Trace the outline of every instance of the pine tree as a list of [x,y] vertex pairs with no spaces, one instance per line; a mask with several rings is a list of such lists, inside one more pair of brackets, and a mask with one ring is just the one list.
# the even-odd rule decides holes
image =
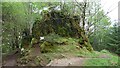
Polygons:
[[120,26],[114,25],[114,26],[111,30],[111,31],[108,36],[108,42],[107,45],[108,43],[107,47],[109,50],[115,53],[120,54]]

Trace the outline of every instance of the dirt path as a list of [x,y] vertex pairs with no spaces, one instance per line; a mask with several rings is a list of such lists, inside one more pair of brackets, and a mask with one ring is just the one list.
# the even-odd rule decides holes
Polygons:
[[40,47],[37,43],[36,46],[35,44],[31,51],[30,55],[38,56],[42,53],[40,51]]
[[16,64],[16,60],[12,58],[8,60],[7,60],[4,66],[15,66]]
[[17,64],[17,58],[19,57],[19,53],[15,53],[17,54],[7,56],[7,57],[4,61],[6,62],[2,65],[5,66],[16,66]]
[[84,66],[84,62],[87,60],[92,59],[103,59],[110,58],[110,56],[103,54],[101,55],[97,58],[89,58],[75,57],[69,57],[61,59],[55,59],[48,64],[46,65],[49,66]]
[[60,59],[56,59],[50,62],[47,66],[82,66],[84,62],[84,60],[87,60],[85,58],[75,57],[71,58],[66,58]]

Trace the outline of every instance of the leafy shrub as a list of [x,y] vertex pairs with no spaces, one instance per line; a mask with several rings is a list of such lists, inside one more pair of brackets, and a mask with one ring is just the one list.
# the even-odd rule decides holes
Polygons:
[[109,51],[104,49],[99,52],[103,53],[109,53]]

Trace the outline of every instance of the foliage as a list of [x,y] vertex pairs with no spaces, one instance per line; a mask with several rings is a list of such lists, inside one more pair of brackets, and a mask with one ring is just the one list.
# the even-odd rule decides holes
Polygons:
[[120,31],[119,32],[120,28],[119,26],[113,26],[115,27],[111,28],[111,30],[107,37],[108,38],[107,42],[107,46],[106,44],[108,51],[109,49],[112,53],[113,52],[117,54],[120,54],[120,41],[119,37]]
[[3,7],[2,12],[2,21],[3,19],[2,26],[2,33],[3,41],[2,39],[3,47],[5,46],[8,47],[6,46],[11,47],[7,49],[7,51],[11,51],[8,49],[15,50],[13,49],[17,48],[21,47],[22,33],[22,31],[28,27],[26,17],[27,19],[27,13],[26,15],[27,11],[26,9],[25,11],[26,7],[26,3],[16,3],[12,2],[8,3],[9,2],[3,2],[2,5],[2,9]]
[[[120,47],[119,42],[120,42],[119,37],[119,32],[120,34],[119,30],[119,26],[116,25],[115,27],[115,25],[110,27],[104,26],[104,27],[101,25],[99,26],[103,28],[99,28],[98,26],[99,30],[100,31],[95,31],[93,35],[91,35],[90,40],[91,43],[94,49],[99,51],[103,49],[106,49],[110,51],[111,52],[118,54],[120,53],[119,48],[120,48],[119,45]],[[104,28],[106,29],[101,29]]]
[[[66,2],[66,3],[62,1],[60,2],[26,2],[3,2],[2,5],[2,34],[2,44],[0,47],[2,46],[2,53],[7,54],[10,52],[13,53],[14,50],[18,48],[25,48],[25,49],[21,51],[21,57],[18,61],[19,65],[25,66],[26,65],[30,66],[28,65],[37,66],[35,65],[43,66],[47,64],[51,60],[56,58],[61,59],[59,58],[71,57],[71,56],[75,57],[94,58],[98,58],[96,59],[91,59],[87,60],[85,65],[91,65],[102,66],[117,65],[117,62],[118,58],[116,55],[109,53],[112,52],[118,54],[120,54],[120,38],[119,40],[120,32],[120,27],[116,25],[112,26],[111,27],[111,22],[109,17],[108,17],[100,6],[100,4],[99,0],[92,0],[97,2],[91,2],[87,3],[85,0],[83,3],[73,2]],[[32,47],[34,50],[34,45],[39,47],[40,46],[41,47],[37,50],[32,52]],[[30,55],[34,53],[35,52],[39,54],[36,55],[41,54],[38,56],[34,55]],[[44,39],[40,41],[40,37],[44,37]],[[100,52],[94,51],[93,52],[93,48],[95,50],[101,51]],[[39,49],[43,53],[38,53],[38,52]],[[106,60],[105,57],[109,57]],[[101,59],[101,54],[103,59]],[[102,50],[105,49],[107,50]]]

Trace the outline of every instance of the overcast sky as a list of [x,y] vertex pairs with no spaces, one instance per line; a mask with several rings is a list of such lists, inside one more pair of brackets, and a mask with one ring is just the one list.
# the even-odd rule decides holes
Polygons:
[[[108,15],[111,18],[111,21],[118,20],[118,3],[120,0],[101,0],[101,5],[104,10],[106,14],[107,12],[110,12]],[[111,12],[110,11],[111,11]]]

